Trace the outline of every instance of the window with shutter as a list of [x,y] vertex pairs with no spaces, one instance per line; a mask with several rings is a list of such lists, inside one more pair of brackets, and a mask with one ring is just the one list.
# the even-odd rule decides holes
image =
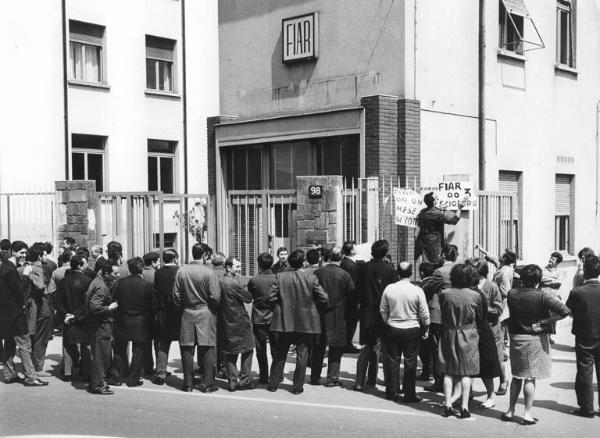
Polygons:
[[572,228],[573,224],[571,207],[572,205],[572,183],[573,175],[557,174],[555,176],[555,249],[559,251],[567,251],[573,253],[572,241],[571,237],[573,232]]

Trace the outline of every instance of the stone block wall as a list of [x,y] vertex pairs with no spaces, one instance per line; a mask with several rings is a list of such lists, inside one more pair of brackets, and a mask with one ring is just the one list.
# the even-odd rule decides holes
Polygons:
[[[342,194],[343,180],[341,176],[298,176],[297,181],[297,247],[305,250],[317,245],[341,245],[343,237],[343,204]],[[310,199],[308,194],[310,185],[323,185],[323,197],[318,199]]]
[[57,241],[59,242],[68,236],[74,238],[78,246],[92,247],[90,246],[96,243],[95,209],[97,200],[95,186],[95,181],[55,181],[57,213]]

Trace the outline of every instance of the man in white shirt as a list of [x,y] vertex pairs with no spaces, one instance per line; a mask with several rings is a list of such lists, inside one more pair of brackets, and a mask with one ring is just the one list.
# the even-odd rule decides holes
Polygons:
[[404,368],[403,387],[404,393],[403,402],[408,403],[420,402],[421,398],[417,396],[415,387],[418,351],[420,339],[427,337],[430,320],[427,302],[423,290],[409,281],[412,276],[412,265],[407,262],[401,262],[398,267],[399,281],[389,285],[384,290],[380,305],[380,313],[385,324],[384,333],[384,343],[386,358],[389,363],[389,375],[385,375],[386,393],[386,398],[393,400],[398,400],[400,391],[399,380],[400,358],[404,355]]

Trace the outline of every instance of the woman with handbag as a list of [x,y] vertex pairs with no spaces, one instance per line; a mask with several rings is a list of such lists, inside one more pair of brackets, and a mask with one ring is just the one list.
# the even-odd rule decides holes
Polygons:
[[523,385],[525,410],[520,425],[533,425],[539,421],[530,414],[535,395],[536,380],[551,377],[550,334],[552,330],[552,323],[569,315],[570,311],[563,303],[542,290],[537,288],[542,278],[542,271],[539,266],[531,264],[524,267],[521,271],[520,276],[523,287],[509,290],[507,301],[510,314],[509,324],[510,344],[510,356],[511,368],[513,376],[510,389],[510,402],[509,409],[501,417],[502,421],[512,421],[517,401]]

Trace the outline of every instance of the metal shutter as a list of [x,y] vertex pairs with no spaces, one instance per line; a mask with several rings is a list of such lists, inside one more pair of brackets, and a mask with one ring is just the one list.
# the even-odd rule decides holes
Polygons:
[[565,175],[557,174],[555,177],[555,216],[569,216],[571,211],[571,183],[572,175]]
[[502,192],[506,192],[515,195],[513,198],[513,213],[514,219],[518,219],[519,213],[519,182],[520,172],[504,171],[499,171],[499,190]]
[[104,27],[98,25],[71,20],[69,22],[69,39],[72,41],[99,46],[103,46]]

